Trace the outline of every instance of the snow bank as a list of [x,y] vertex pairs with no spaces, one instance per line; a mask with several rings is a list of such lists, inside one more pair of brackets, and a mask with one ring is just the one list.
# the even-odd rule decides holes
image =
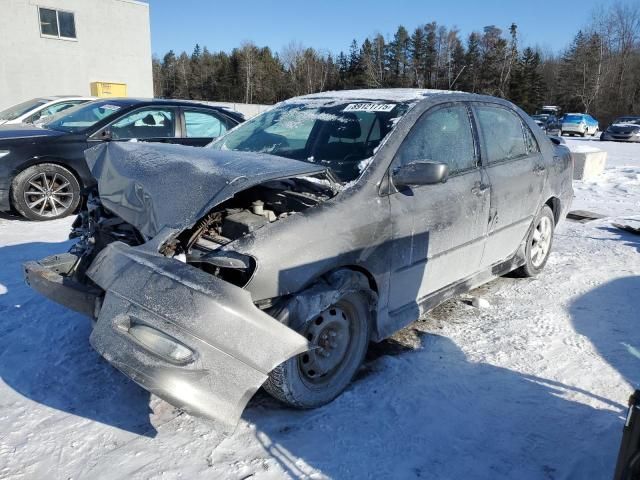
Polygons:
[[387,342],[373,346],[366,364],[351,388],[332,403],[314,411],[292,411],[260,393],[251,402],[235,435],[223,441],[204,421],[180,414],[166,403],[150,396],[100,359],[87,343],[91,322],[34,294],[22,281],[20,263],[67,249],[66,234],[72,220],[36,223],[0,217],[0,282],[7,290],[0,298],[0,478],[171,478],[277,479],[282,478],[476,478],[536,480],[542,478],[611,478],[628,395],[640,381],[640,361],[633,353],[640,350],[640,332],[637,327],[637,297],[640,290],[640,239],[609,226],[614,219],[640,218],[640,146],[602,142],[610,157],[609,166],[597,182],[577,182],[574,208],[595,210],[609,217],[584,224],[565,222],[556,233],[552,255],[542,275],[533,279],[501,278],[471,293],[489,302],[492,309],[475,309],[462,300],[449,301]]

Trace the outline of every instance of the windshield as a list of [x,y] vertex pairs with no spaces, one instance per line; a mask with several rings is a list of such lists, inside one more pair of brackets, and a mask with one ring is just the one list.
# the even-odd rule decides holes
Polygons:
[[73,107],[58,113],[49,119],[44,124],[45,127],[50,129],[73,133],[82,131],[94,125],[105,118],[115,115],[117,111],[123,106],[107,101],[95,101]]
[[328,100],[293,101],[286,102],[243,124],[208,146],[213,149],[255,152],[262,152],[330,167],[339,180],[345,183],[356,179],[369,163],[365,161],[373,156],[377,148],[391,131],[400,117],[408,110],[409,104],[384,101],[353,101],[348,103],[344,100]]
[[640,117],[622,117],[617,119],[616,119],[614,123],[617,124],[633,124],[640,125]]
[[13,120],[29,112],[30,111],[47,103],[47,101],[42,99],[32,99],[13,106],[7,109],[0,112],[0,120],[8,121]]

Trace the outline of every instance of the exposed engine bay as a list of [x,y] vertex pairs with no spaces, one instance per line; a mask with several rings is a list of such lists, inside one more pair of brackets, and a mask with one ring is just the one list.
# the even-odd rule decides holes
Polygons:
[[248,281],[255,267],[253,258],[237,254],[231,251],[215,252],[221,247],[270,224],[315,206],[333,196],[335,192],[330,186],[320,183],[314,178],[296,178],[268,182],[241,192],[232,198],[216,207],[203,218],[192,228],[184,232],[165,246],[164,255],[175,257],[238,286],[244,286]]
[[[337,192],[332,183],[317,177],[301,177],[266,182],[238,193],[233,197],[217,206],[191,227],[165,243],[160,250],[162,254],[195,266],[209,273],[220,277],[238,286],[246,284],[255,266],[252,258],[229,251],[213,254],[218,249],[265,226],[315,206],[334,196]],[[90,264],[97,253],[110,243],[120,241],[134,247],[145,243],[145,238],[132,226],[102,206],[97,196],[91,196],[86,208],[76,220],[71,236],[82,238],[74,248],[74,253],[82,255],[85,268]],[[78,274],[83,275],[84,268],[79,267]]]
[[183,251],[189,252],[192,247],[200,249],[211,250],[227,244],[266,225],[312,207],[333,196],[332,189],[305,179],[287,179],[285,180],[268,182],[240,193],[217,207],[206,216],[192,229],[188,232],[189,238],[181,237]]

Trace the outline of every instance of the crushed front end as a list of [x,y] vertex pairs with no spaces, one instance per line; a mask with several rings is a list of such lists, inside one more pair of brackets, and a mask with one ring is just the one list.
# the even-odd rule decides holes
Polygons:
[[[108,169],[103,161],[97,191],[90,193],[85,207],[74,223],[71,237],[79,239],[69,252],[25,264],[25,277],[28,284],[47,297],[92,318],[95,323],[90,339],[92,345],[106,360],[147,390],[189,413],[213,420],[227,433],[233,430],[249,400],[277,365],[309,349],[306,339],[267,313],[268,304],[257,306],[245,287],[256,267],[255,259],[228,249],[234,240],[319,203],[333,194],[330,185],[307,177],[306,171],[294,171],[295,180],[278,172],[254,185],[248,184],[205,206],[183,224],[162,220],[162,205],[149,209],[150,189],[141,181],[113,183],[116,167]],[[97,152],[117,166],[132,161],[119,146],[103,147]],[[132,190],[119,192],[120,198],[111,191],[105,177],[119,188],[123,185]],[[135,205],[141,198],[146,210]],[[236,175],[224,185],[233,185]],[[185,211],[190,200],[184,196]]]

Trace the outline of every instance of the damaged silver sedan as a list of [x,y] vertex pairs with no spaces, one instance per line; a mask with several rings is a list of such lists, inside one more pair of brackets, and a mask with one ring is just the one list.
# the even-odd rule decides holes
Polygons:
[[98,184],[74,225],[72,236],[80,238],[70,252],[25,264],[26,281],[43,295],[95,319],[90,342],[101,355],[144,388],[190,413],[219,421],[227,431],[232,431],[248,401],[260,386],[289,405],[308,409],[328,403],[346,388],[363,361],[369,342],[383,340],[447,298],[509,272],[529,277],[542,271],[551,249],[554,227],[567,212],[572,196],[572,164],[568,149],[552,143],[520,109],[505,101],[485,96],[426,90],[364,90],[316,94],[288,100],[233,130],[204,149],[175,146],[110,142],[86,151],[87,162]]

